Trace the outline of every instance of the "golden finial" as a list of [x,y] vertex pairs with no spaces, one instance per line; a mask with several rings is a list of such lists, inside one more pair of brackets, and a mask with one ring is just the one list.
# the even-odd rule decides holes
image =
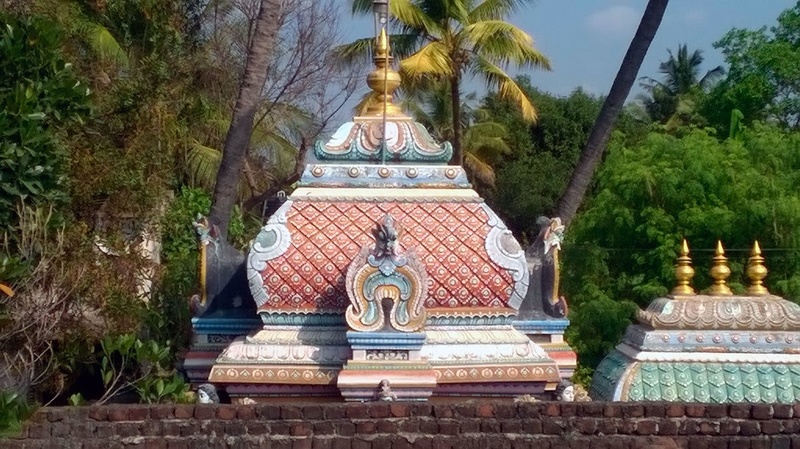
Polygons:
[[751,283],[746,293],[751,296],[760,296],[769,294],[768,290],[764,286],[762,281],[766,276],[768,271],[764,264],[764,259],[761,255],[761,250],[758,241],[756,241],[753,247],[746,272]]
[[691,265],[691,259],[689,256],[689,250],[687,240],[683,239],[682,245],[675,269],[675,276],[678,284],[672,289],[672,295],[694,295],[695,293],[694,289],[690,286],[690,282],[694,274],[694,270]]
[[376,67],[367,77],[367,84],[377,95],[376,101],[372,102],[367,108],[365,116],[382,116],[384,112],[384,106],[387,116],[393,116],[403,115],[399,107],[392,103],[393,92],[399,87],[401,80],[400,75],[393,69],[391,65],[393,58],[390,53],[390,48],[389,41],[385,28],[382,28],[380,33],[376,40],[373,61]]
[[714,280],[714,285],[710,288],[709,293],[712,295],[732,295],[732,292],[725,282],[732,272],[727,264],[727,259],[724,254],[724,250],[721,241],[717,241],[717,246],[713,260],[713,266],[711,269],[711,275]]

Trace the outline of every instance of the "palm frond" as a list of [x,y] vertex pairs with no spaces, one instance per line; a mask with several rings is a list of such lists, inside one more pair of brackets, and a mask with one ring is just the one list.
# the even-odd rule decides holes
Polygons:
[[502,65],[512,62],[520,66],[550,70],[551,66],[548,58],[536,49],[532,37],[514,25],[501,20],[486,20],[469,25],[462,30],[460,34],[471,44],[473,52],[484,57],[488,57]]
[[128,64],[128,55],[110,31],[105,27],[97,23],[77,18],[75,24],[76,28],[93,52],[95,52],[101,59],[123,65]]
[[[399,26],[406,31],[415,30],[417,35],[421,32],[430,35],[435,35],[439,30],[439,25],[414,2],[410,0],[391,0],[389,4],[393,23]],[[352,5],[352,11],[353,15],[367,15],[372,13],[373,0],[353,0]]]
[[537,111],[522,88],[507,74],[499,67],[486,58],[482,57],[477,57],[474,62],[474,69],[475,74],[481,76],[486,80],[487,86],[491,89],[496,89],[499,95],[504,98],[517,104],[521,112],[524,119],[531,122],[535,122],[537,118]]
[[401,73],[413,79],[426,75],[431,75],[439,77],[450,77],[454,74],[448,49],[443,43],[436,41],[429,43],[413,54],[400,62]]
[[[333,50],[341,64],[346,65],[351,65],[361,63],[370,63],[372,59],[375,40],[374,38],[362,38],[352,42],[335,47]],[[420,47],[421,39],[418,34],[405,34],[402,33],[389,35],[389,39],[392,55],[398,58],[404,58],[412,54]]]
[[496,178],[495,172],[491,166],[485,162],[481,160],[474,154],[467,152],[464,156],[464,169],[470,174],[473,179],[479,183],[492,188],[495,186]]
[[474,23],[479,21],[502,18],[512,14],[524,5],[529,4],[532,0],[484,0],[471,11],[468,16],[470,23]]
[[219,165],[221,161],[221,152],[217,149],[205,146],[196,141],[190,146],[186,159],[186,166],[187,172],[194,185],[201,186],[207,189],[213,190]]

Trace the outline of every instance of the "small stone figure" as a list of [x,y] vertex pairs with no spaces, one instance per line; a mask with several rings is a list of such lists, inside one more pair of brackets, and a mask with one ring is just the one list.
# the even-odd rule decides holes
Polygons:
[[206,383],[198,386],[198,390],[197,395],[198,403],[203,404],[219,404],[220,400],[215,386],[212,384]]
[[575,402],[591,402],[592,400],[585,388],[579,384],[574,386],[574,390]]
[[565,227],[561,222],[560,218],[539,217],[536,222],[539,227],[539,233],[532,244],[526,251],[526,257],[529,269],[529,287],[525,298],[519,309],[519,318],[523,320],[538,318],[562,318],[566,316],[568,311],[565,298],[559,294],[559,253],[563,239]]
[[397,396],[391,389],[389,384],[389,380],[383,379],[379,385],[380,390],[378,392],[378,399],[381,401],[397,401]]
[[523,394],[525,395],[518,396],[514,398],[514,402],[516,403],[527,402],[527,403],[538,402],[538,400],[533,396],[529,394]]
[[557,386],[555,391],[556,399],[561,402],[575,402],[575,393],[574,386],[572,382],[568,380],[562,380]]

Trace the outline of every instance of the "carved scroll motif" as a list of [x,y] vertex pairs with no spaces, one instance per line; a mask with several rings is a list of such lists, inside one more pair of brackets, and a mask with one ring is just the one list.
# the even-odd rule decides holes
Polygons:
[[385,215],[383,222],[372,231],[377,243],[372,248],[364,246],[351,263],[347,271],[346,284],[347,293],[351,303],[346,310],[346,321],[353,330],[367,332],[382,331],[416,332],[422,328],[426,320],[426,314],[423,304],[427,294],[427,274],[424,266],[418,259],[415,252],[411,249],[402,254],[397,243],[399,232],[395,227],[395,222],[391,215]]

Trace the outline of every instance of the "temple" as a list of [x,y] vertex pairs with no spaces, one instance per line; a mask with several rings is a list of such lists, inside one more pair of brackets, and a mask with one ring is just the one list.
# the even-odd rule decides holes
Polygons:
[[329,140],[316,143],[297,187],[255,237],[246,256],[238,254],[200,219],[196,224],[201,237],[201,294],[195,299],[194,342],[184,364],[193,383],[212,382],[235,402],[243,400],[267,401],[297,397],[355,401],[378,400],[426,400],[433,397],[464,396],[512,397],[524,394],[551,399],[558,383],[575,369],[575,354],[564,342],[566,303],[558,294],[558,252],[564,228],[557,219],[540,219],[541,233],[532,247],[525,251],[497,215],[471,187],[463,168],[448,164],[453,152],[449,143],[437,144],[424,127],[404,114],[391,98],[401,79],[391,66],[389,42],[384,29],[376,40],[375,69],[367,79],[377,98],[364,114],[341,126]]
[[688,246],[684,241],[675,271],[677,285],[670,296],[654,300],[647,309],[638,313],[637,322],[628,328],[622,342],[601,362],[594,375],[590,393],[595,400],[697,402],[708,403],[797,403],[800,399],[800,306],[769,293],[763,283],[767,272],[758,242],[754,246],[746,271],[751,283],[745,295],[734,295],[725,282],[731,273],[722,245],[718,243],[711,272],[714,282],[706,294],[696,294],[690,283],[693,273]]

